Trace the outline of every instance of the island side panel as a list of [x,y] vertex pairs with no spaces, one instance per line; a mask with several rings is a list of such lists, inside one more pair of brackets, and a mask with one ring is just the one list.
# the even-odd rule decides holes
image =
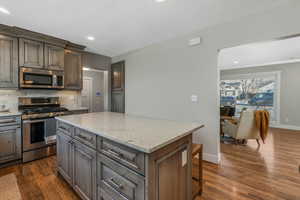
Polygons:
[[146,164],[147,173],[146,174],[147,179],[146,184],[146,191],[145,195],[147,200],[191,200],[192,198],[192,133],[187,136],[160,149],[152,153],[147,155]]

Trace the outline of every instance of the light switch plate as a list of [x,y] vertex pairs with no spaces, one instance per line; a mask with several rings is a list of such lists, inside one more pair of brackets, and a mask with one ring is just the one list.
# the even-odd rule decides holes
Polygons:
[[191,102],[198,102],[198,96],[196,95],[191,95]]
[[184,150],[182,153],[182,167],[184,167],[187,163],[187,150]]
[[195,37],[197,38],[190,39],[189,42],[189,46],[195,46],[200,44],[201,42],[201,38],[199,37]]

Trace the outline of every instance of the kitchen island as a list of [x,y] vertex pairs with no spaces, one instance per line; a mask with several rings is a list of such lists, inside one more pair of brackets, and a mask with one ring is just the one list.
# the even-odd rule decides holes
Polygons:
[[188,123],[139,117],[116,113],[104,112],[100,113],[90,113],[86,114],[57,117],[57,149],[58,171],[73,188],[82,199],[101,200],[170,200],[192,200],[192,195],[191,187],[192,180],[191,176],[192,160],[191,156],[192,140],[192,133],[204,126],[200,123]]

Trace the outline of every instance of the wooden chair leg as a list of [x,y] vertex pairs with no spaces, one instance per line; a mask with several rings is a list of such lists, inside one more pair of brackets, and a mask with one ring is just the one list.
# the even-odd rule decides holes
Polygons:
[[198,195],[202,195],[203,187],[203,163],[202,165],[203,159],[203,145],[199,145],[195,148],[194,149],[192,155],[193,159],[197,154],[198,158],[198,174],[195,174],[195,178],[193,175],[192,179],[197,182],[198,182],[197,185],[198,185],[197,189],[193,191],[193,199],[195,199]]
[[260,145],[259,139],[256,139],[258,145]]
[[199,195],[202,195],[203,187],[203,144],[201,147],[201,151],[199,153],[199,189],[200,187],[199,191]]

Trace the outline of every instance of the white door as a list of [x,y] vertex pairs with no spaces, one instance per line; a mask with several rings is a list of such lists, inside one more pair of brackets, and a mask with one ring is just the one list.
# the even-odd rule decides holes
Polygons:
[[85,107],[89,108],[89,112],[93,112],[93,108],[92,95],[93,79],[89,77],[83,77],[83,88],[81,92],[81,96],[82,106]]

